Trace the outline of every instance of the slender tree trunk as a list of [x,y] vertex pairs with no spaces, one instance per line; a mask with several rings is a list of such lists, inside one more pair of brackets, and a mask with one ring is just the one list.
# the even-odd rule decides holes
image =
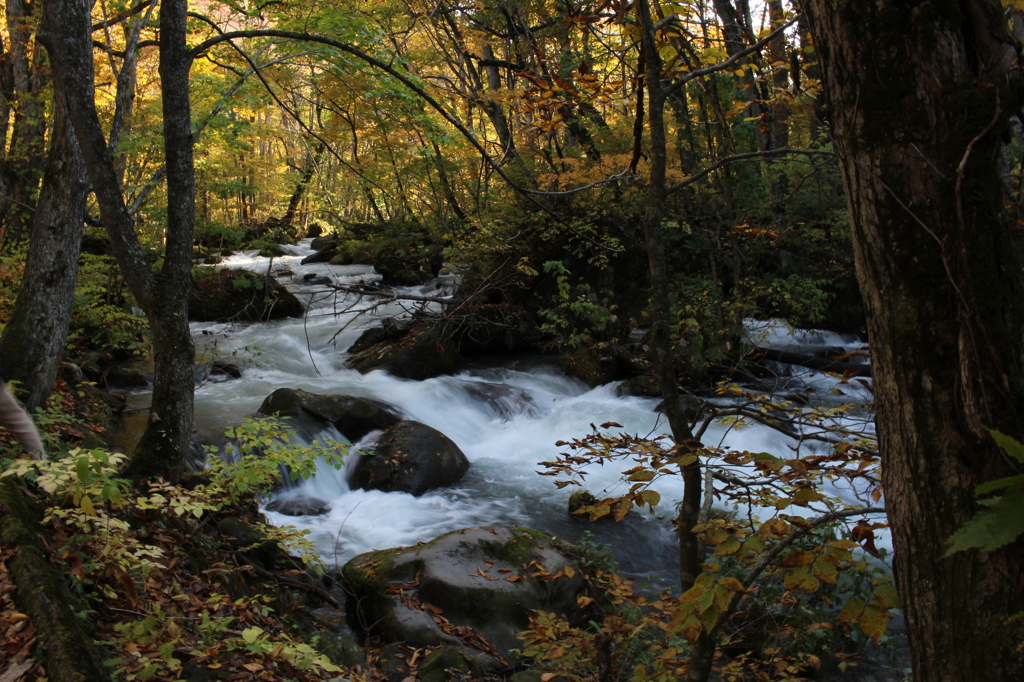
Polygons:
[[31,3],[24,0],[6,0],[7,23],[10,34],[10,46],[7,58],[14,98],[13,102],[14,116],[9,150],[3,164],[6,192],[0,199],[0,219],[5,230],[5,240],[20,242],[28,233],[36,203],[36,195],[45,162],[45,143],[46,125],[44,91],[48,81],[43,65],[41,48],[32,41],[36,28]]
[[286,212],[282,220],[282,225],[285,230],[289,230],[295,218],[301,200],[312,180],[313,175],[319,166],[326,149],[325,143],[321,142],[314,153],[308,160],[306,167],[290,198]]
[[[654,42],[654,29],[647,0],[637,2],[638,17],[643,33],[644,48],[646,55],[646,81],[649,104],[649,123],[651,144],[648,192],[644,221],[651,291],[651,354],[670,427],[676,443],[687,445],[694,438],[680,406],[677,371],[670,328],[671,313],[662,227],[666,191],[665,182],[667,160],[662,67]],[[691,587],[701,571],[700,563],[703,559],[700,542],[691,529],[698,523],[701,494],[701,479],[699,462],[682,468],[685,490],[678,521],[680,544],[680,581],[683,592]]]
[[0,358],[5,358],[4,370],[8,378],[21,382],[23,399],[29,412],[42,405],[49,393],[56,378],[61,356],[66,342],[71,318],[88,187],[85,176],[85,167],[68,113],[64,94],[58,87],[54,94],[54,128],[38,206],[34,214],[25,272],[13,314],[0,339]]
[[963,0],[957,4],[914,1],[803,0],[824,74],[832,134],[850,204],[858,278],[866,305],[873,355],[878,435],[885,464],[883,478],[895,552],[895,573],[905,612],[916,681],[1020,680],[1024,621],[1008,619],[1024,610],[1024,541],[1019,540],[994,552],[967,551],[944,557],[949,537],[978,511],[975,486],[1020,471],[996,446],[985,429],[995,428],[1019,439],[1024,433],[1021,399],[1024,334],[1024,290],[1003,211],[998,165],[1001,138],[1010,116],[1021,108],[1024,90],[1017,49],[1008,37],[1001,7],[996,0]]
[[194,237],[195,205],[195,182],[189,87],[190,57],[186,43],[187,0],[162,0],[160,10],[160,64],[165,160],[167,168],[167,225],[164,264],[154,280],[151,323],[155,366],[150,422],[125,473],[135,479],[160,475],[173,479],[183,473],[186,453],[190,444],[194,407],[194,366],[195,352],[188,324],[188,300],[191,287],[191,260]]

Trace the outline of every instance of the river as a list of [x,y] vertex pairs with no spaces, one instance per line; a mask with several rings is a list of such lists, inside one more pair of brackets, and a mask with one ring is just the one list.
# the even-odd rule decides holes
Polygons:
[[[412,418],[442,431],[462,449],[472,466],[460,484],[418,496],[349,489],[344,471],[324,467],[315,478],[281,494],[314,496],[330,504],[328,514],[296,517],[267,512],[270,522],[304,528],[327,564],[339,565],[363,551],[424,542],[450,530],[476,525],[519,525],[545,530],[572,542],[591,529],[598,541],[612,546],[624,574],[672,583],[676,574],[677,548],[669,522],[683,490],[677,477],[657,486],[663,497],[655,515],[641,513],[629,524],[590,524],[570,517],[565,510],[570,489],[556,490],[551,477],[539,476],[539,462],[552,460],[562,450],[555,443],[587,435],[593,424],[614,421],[630,434],[664,434],[667,426],[654,410],[657,400],[617,395],[615,383],[593,389],[560,373],[551,357],[535,356],[473,361],[457,374],[418,382],[397,378],[377,370],[364,375],[346,367],[347,350],[362,331],[383,316],[404,314],[401,305],[391,304],[353,321],[352,300],[301,281],[306,275],[327,276],[344,284],[373,278],[372,266],[299,265],[300,258],[311,253],[308,240],[286,248],[288,255],[270,260],[247,251],[226,258],[221,267],[245,268],[264,273],[268,268],[310,307],[305,318],[259,323],[192,323],[199,355],[237,363],[242,369],[241,379],[203,382],[196,390],[196,427],[198,439],[208,441],[254,412],[272,391],[286,386],[314,393],[364,396],[390,403]],[[860,338],[832,333],[791,330],[778,323],[751,323],[749,332],[759,344],[793,349],[838,348],[851,351],[864,346]],[[744,428],[713,426],[705,440],[706,444],[792,457],[794,441],[767,427],[755,425]],[[818,400],[859,405],[871,399],[869,387],[853,382],[842,384],[832,375],[783,368],[788,392],[812,390]],[[586,487],[599,496],[622,490],[625,485],[617,468],[608,466],[589,471]],[[405,291],[435,294],[448,288],[450,279]],[[854,502],[859,491],[832,486],[828,492]],[[871,420],[867,409],[858,407],[848,419]],[[328,440],[342,437],[330,429],[319,436]]]

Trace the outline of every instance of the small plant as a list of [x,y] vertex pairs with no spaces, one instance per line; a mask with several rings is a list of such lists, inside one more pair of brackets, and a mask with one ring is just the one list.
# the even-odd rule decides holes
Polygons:
[[338,443],[330,445],[318,443],[306,445],[293,442],[294,432],[286,427],[280,420],[272,418],[247,418],[241,425],[227,429],[225,435],[234,441],[228,445],[224,457],[218,456],[216,447],[208,446],[208,467],[222,488],[236,497],[248,493],[260,496],[266,495],[281,483],[284,470],[292,481],[309,478],[315,474],[319,461],[340,469],[349,450]]

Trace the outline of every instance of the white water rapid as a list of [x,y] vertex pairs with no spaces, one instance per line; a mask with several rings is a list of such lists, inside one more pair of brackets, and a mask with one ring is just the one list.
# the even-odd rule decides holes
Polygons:
[[[341,564],[360,552],[423,542],[449,530],[485,524],[520,525],[546,530],[574,542],[589,525],[567,516],[566,505],[570,489],[556,490],[551,477],[540,476],[538,462],[554,459],[560,450],[554,442],[587,435],[591,425],[614,420],[630,433],[645,435],[666,430],[654,410],[657,400],[617,396],[614,384],[592,389],[561,374],[549,358],[472,363],[458,374],[419,382],[396,378],[378,370],[364,375],[346,367],[346,350],[376,317],[364,316],[339,333],[353,314],[336,314],[353,301],[301,281],[309,273],[351,284],[374,275],[371,266],[299,265],[300,259],[311,252],[308,242],[285,248],[290,255],[273,259],[274,274],[311,307],[306,317],[265,323],[194,323],[192,328],[200,353],[238,364],[243,369],[241,379],[203,383],[196,391],[196,430],[205,439],[253,414],[272,390],[288,386],[319,394],[345,394],[375,398],[396,406],[408,417],[441,430],[463,450],[472,465],[459,485],[417,496],[349,489],[344,472],[325,467],[315,478],[283,494],[305,494],[328,502],[331,511],[321,516],[290,517],[268,512],[271,521],[305,529],[328,564]],[[592,528],[598,540],[612,545],[626,575],[658,575],[672,581],[677,552],[669,521],[683,490],[676,478],[657,486],[663,500],[657,517],[639,513],[631,524],[595,524]],[[792,440],[769,428],[755,425],[741,430],[713,426],[706,443],[791,457]],[[751,324],[758,345],[857,349],[861,340],[827,332],[794,333],[779,324]],[[815,389],[815,393],[835,401],[860,402],[871,396],[859,383],[844,384],[836,395],[837,378],[807,370],[792,377],[793,390]],[[590,471],[585,486],[596,494],[625,489],[619,467],[605,466]],[[247,251],[227,258],[221,267],[248,268],[264,274],[271,262]],[[375,312],[376,316],[401,314],[401,308],[396,303]],[[433,283],[409,293],[435,293],[439,284]],[[831,493],[851,498],[854,491],[835,489]]]

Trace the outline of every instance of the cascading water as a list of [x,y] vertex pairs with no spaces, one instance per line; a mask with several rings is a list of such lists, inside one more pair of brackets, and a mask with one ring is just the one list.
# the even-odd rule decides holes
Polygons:
[[[305,528],[326,562],[340,564],[360,552],[426,541],[449,530],[478,525],[521,525],[544,530],[574,542],[588,528],[602,541],[612,546],[626,574],[675,580],[678,549],[669,523],[683,489],[678,478],[657,485],[663,500],[656,516],[637,513],[627,524],[588,524],[566,514],[569,489],[557,490],[549,477],[538,476],[539,463],[557,457],[556,441],[586,436],[593,424],[614,421],[633,434],[665,433],[666,425],[654,410],[657,400],[618,396],[613,385],[592,389],[561,374],[548,358],[472,363],[458,374],[417,382],[393,377],[379,370],[364,375],[346,367],[346,350],[365,328],[384,316],[404,314],[400,303],[389,303],[358,319],[347,309],[356,299],[320,287],[300,284],[311,275],[352,285],[373,275],[372,266],[299,265],[301,258],[311,252],[306,241],[272,261],[247,251],[225,259],[223,266],[266,272],[268,267],[310,306],[306,318],[242,324],[194,323],[193,330],[199,352],[238,363],[243,369],[240,380],[203,383],[196,391],[196,430],[205,441],[254,412],[273,390],[285,387],[321,394],[344,394],[374,398],[394,405],[409,418],[430,425],[454,440],[472,464],[459,485],[418,496],[349,489],[344,472],[325,467],[314,478],[282,494],[312,496],[329,503],[330,512],[319,516],[288,517],[268,512],[271,521]],[[704,440],[708,444],[792,457],[792,440],[772,429],[755,425],[741,429],[714,426]],[[797,335],[777,324],[751,325],[760,345],[828,346],[854,350],[860,340],[826,332]],[[810,371],[792,375],[793,388],[835,401],[858,402],[870,397],[869,389],[853,382],[838,388],[835,377]],[[587,474],[586,487],[596,494],[613,494],[626,488],[618,467],[596,467]],[[834,486],[830,493],[852,500],[858,491]],[[436,295],[438,282],[407,292]],[[331,429],[319,437],[336,440],[341,435]]]

